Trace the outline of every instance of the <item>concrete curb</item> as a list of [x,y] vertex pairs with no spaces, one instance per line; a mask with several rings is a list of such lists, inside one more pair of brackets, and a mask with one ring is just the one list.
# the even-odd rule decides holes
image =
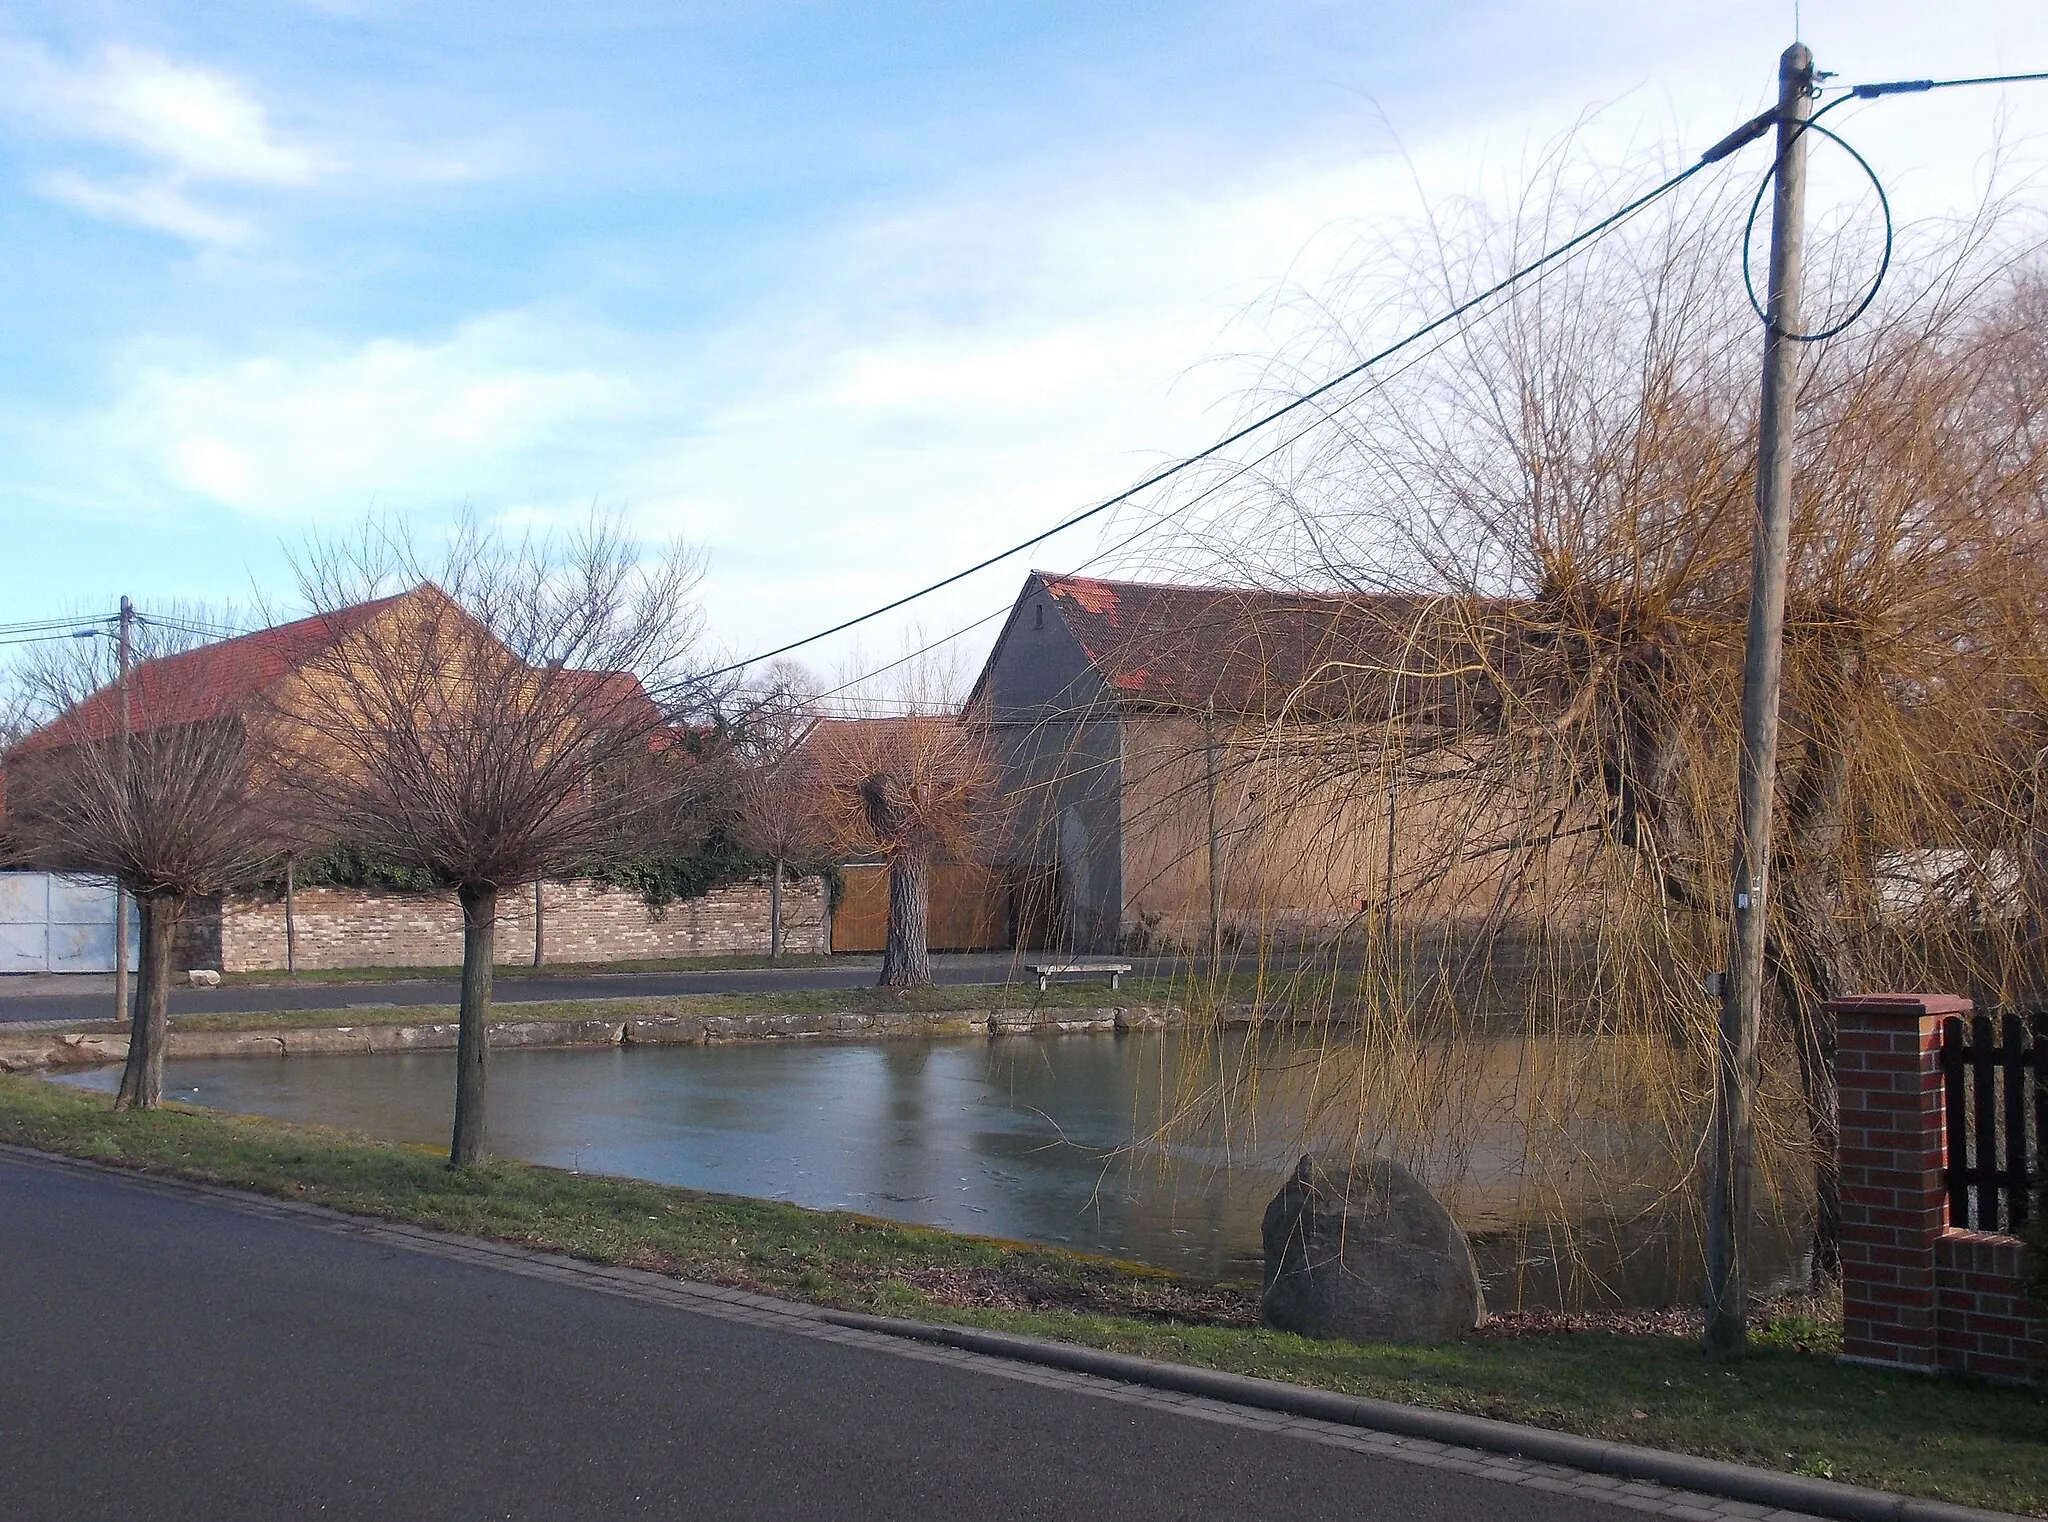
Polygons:
[[823,1309],[817,1317],[838,1326],[945,1346],[1249,1407],[1565,1466],[1576,1470],[1648,1482],[1779,1509],[1852,1522],[2012,1522],[2012,1515],[1754,1468],[1745,1465],[1588,1438],[1498,1420],[1446,1412],[1012,1334]]

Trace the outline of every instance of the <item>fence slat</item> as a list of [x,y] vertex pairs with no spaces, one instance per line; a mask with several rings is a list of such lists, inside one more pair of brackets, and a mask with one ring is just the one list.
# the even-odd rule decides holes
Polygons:
[[1965,1074],[1965,1031],[1963,1017],[1953,1015],[1944,1022],[1942,1042],[1947,1150],[1946,1178],[1951,1226],[1967,1228],[1970,1222],[1968,1127]]
[[2029,1064],[2032,1068],[2034,1129],[2033,1136],[2034,1175],[2028,1181],[2030,1188],[2048,1184],[2048,1011],[2038,1009],[2032,1012],[2029,1022],[2034,1037],[2029,1053]]
[[1977,1015],[1972,1022],[1971,1055],[1974,1141],[1972,1175],[1976,1184],[1975,1230],[1991,1232],[1999,1230],[1999,1211],[1996,1082],[1994,1023],[1989,1015]]
[[2024,1023],[2017,1014],[2009,1013],[2003,1017],[2000,1059],[2003,1105],[2003,1190],[2006,1206],[2006,1230],[2016,1233],[2027,1219],[2030,1201],[2025,1097],[2026,1053]]

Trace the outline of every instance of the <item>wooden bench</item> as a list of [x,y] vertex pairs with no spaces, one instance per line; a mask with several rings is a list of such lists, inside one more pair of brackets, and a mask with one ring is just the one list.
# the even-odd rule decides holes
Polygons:
[[1040,992],[1048,989],[1051,979],[1057,976],[1082,976],[1108,974],[1113,991],[1120,989],[1120,977],[1132,971],[1132,963],[1062,962],[1058,963],[1028,964],[1026,969],[1037,976]]

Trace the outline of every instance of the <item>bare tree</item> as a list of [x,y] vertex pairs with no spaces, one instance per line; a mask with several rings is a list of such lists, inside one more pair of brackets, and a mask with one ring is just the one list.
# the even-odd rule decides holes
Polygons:
[[108,681],[95,652],[74,650],[29,671],[24,686],[48,721],[18,741],[6,755],[7,825],[12,855],[29,867],[113,877],[133,895],[140,911],[142,954],[127,1057],[116,1108],[156,1109],[161,1103],[173,937],[191,899],[228,890],[255,875],[275,849],[275,836],[252,802],[250,755],[243,714],[213,702],[216,694],[194,685],[204,676],[162,656],[180,640],[159,626],[143,626],[144,661],[129,673],[125,692]]
[[738,791],[738,839],[746,849],[771,859],[770,900],[770,958],[780,958],[784,944],[782,890],[788,868],[813,862],[828,846],[816,809],[815,787],[800,757],[785,755],[772,760],[757,761],[741,775]]
[[810,808],[822,838],[846,852],[873,852],[885,857],[889,873],[889,916],[880,985],[902,987],[931,984],[928,928],[932,867],[943,854],[970,859],[989,836],[994,818],[996,776],[982,732],[948,715],[916,714],[898,718],[822,721],[810,733],[800,755]]
[[469,523],[431,564],[408,539],[372,525],[354,540],[313,542],[300,564],[304,595],[318,610],[335,613],[388,599],[277,699],[266,735],[280,793],[324,835],[367,844],[426,871],[455,890],[463,912],[464,950],[451,1167],[476,1163],[485,1157],[486,1085],[496,917],[500,894],[624,842],[643,846],[681,813],[676,801],[699,777],[698,761],[676,724],[704,700],[695,675],[700,557],[681,544],[647,556],[612,523],[597,521],[573,535],[509,540]]
[[[1261,746],[1300,765],[1299,808],[1344,798],[1361,820],[1398,795],[1405,867],[1397,891],[1407,923],[1450,925],[1480,967],[1506,931],[1585,948],[1578,962],[1548,950],[1520,985],[1531,1030],[1594,1007],[1602,1034],[1639,1034],[1658,1083],[1609,1071],[1604,1086],[1661,1104],[1675,1166],[1688,1167],[1704,1116],[1690,1065],[1714,1040],[1697,980],[1723,953],[1753,464],[1757,327],[1727,264],[1738,190],[1682,196],[1465,323],[1260,470],[1256,489],[1217,495],[1178,552],[1210,577],[1361,594],[1394,617],[1418,607],[1414,637],[1351,657],[1359,698],[1348,721],[1268,724]],[[1817,1268],[1833,1263],[1835,1125],[1830,997],[1877,983],[1917,987],[1924,978],[2010,993],[2040,973],[2011,904],[1902,920],[1883,890],[1888,865],[1936,854],[1976,877],[2035,855],[2048,555],[2048,434],[2042,425],[2039,222],[1996,203],[1971,221],[1912,229],[1881,297],[1863,322],[1804,356],[1779,816],[1769,939],[1773,1040],[1795,1076],[1796,1120],[1771,1140],[1818,1177]],[[1442,208],[1412,239],[1374,248],[1351,283],[1300,295],[1310,341],[1274,362],[1261,403],[1376,347],[1378,337],[1486,285],[1589,219],[1563,151],[1529,198],[1504,219],[1476,206]],[[1876,250],[1845,235],[1817,265],[1809,311],[1843,310],[1869,278]],[[1528,1099],[1530,1136],[1548,1126],[1567,1148],[1565,1087],[1581,1076],[1560,1068]],[[1608,1040],[1583,1049],[1589,1071],[1627,1048]],[[1675,1023],[1684,1063],[1656,1055]]]

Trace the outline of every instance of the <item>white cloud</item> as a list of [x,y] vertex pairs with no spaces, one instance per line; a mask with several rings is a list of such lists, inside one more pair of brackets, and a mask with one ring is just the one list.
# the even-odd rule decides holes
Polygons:
[[0,47],[0,85],[12,110],[65,142],[106,144],[142,162],[138,171],[112,178],[71,167],[45,173],[37,183],[43,194],[91,215],[157,230],[203,246],[244,243],[254,231],[248,218],[206,205],[200,192],[290,190],[309,186],[338,168],[331,155],[281,133],[245,84],[225,73],[124,46],[111,46],[89,62],[69,64],[35,48]]
[[309,182],[322,167],[318,153],[277,133],[265,110],[245,86],[227,74],[116,45],[87,65],[67,65],[39,52],[15,48],[0,58],[0,68],[12,79],[17,105],[63,135],[107,142],[127,148],[192,181],[294,186]]
[[246,241],[251,230],[245,219],[203,207],[173,183],[147,180],[124,185],[104,183],[72,171],[61,171],[45,176],[37,185],[46,196],[95,216],[160,231],[200,244],[228,245]]
[[577,363],[570,335],[516,314],[474,320],[439,342],[382,339],[358,346],[307,346],[296,351],[224,360],[209,356],[138,357],[115,407],[94,426],[99,437],[143,479],[158,478],[189,494],[273,523],[297,523],[357,513],[378,502],[413,511],[441,511],[468,498],[487,511],[559,503],[559,494],[583,476],[609,422],[631,408],[631,380]]

